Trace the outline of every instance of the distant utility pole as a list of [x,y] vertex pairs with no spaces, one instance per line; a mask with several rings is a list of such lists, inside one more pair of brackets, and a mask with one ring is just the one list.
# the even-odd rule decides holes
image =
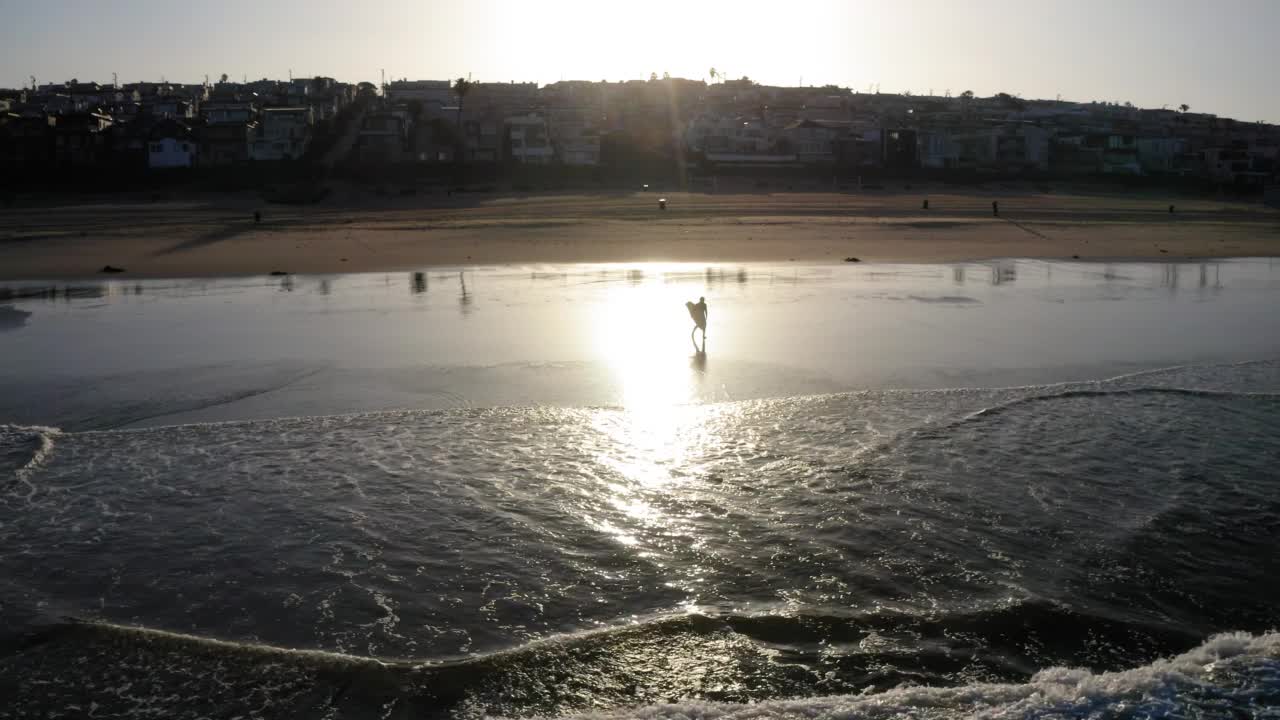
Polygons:
[[114,72],[112,73],[113,81],[113,87],[118,89],[119,85],[118,80],[118,74]]

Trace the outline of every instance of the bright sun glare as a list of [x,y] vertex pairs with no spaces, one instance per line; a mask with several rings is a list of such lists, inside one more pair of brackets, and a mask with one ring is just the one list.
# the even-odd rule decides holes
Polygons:
[[597,350],[614,375],[620,389],[620,403],[626,410],[636,413],[666,412],[673,407],[695,401],[696,358],[689,335],[692,325],[683,303],[697,298],[690,286],[667,282],[667,274],[679,270],[666,266],[647,266],[629,271],[629,285],[610,288],[608,300],[599,306],[593,324]]
[[687,457],[707,441],[703,409],[696,405],[697,375],[703,371],[688,335],[692,324],[683,304],[701,292],[692,285],[670,282],[681,267],[652,265],[628,270],[627,284],[609,288],[606,301],[599,305],[592,326],[597,351],[613,375],[619,389],[621,412],[603,412],[596,415],[596,428],[610,437],[609,449],[596,460],[617,473],[606,489],[609,503],[628,518],[626,529],[605,523],[598,526],[620,543],[648,553],[658,537],[674,532],[675,519],[667,516],[654,505],[655,494],[669,493],[686,478],[672,471],[685,466]]

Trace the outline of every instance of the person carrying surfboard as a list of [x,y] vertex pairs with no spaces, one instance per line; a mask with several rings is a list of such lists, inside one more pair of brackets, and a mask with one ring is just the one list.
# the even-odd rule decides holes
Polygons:
[[698,330],[702,330],[702,336],[703,346],[705,349],[706,337],[706,330],[708,311],[707,305],[704,297],[700,297],[698,303],[686,302],[686,306],[695,325],[691,333],[691,341],[697,349],[697,342],[695,337]]

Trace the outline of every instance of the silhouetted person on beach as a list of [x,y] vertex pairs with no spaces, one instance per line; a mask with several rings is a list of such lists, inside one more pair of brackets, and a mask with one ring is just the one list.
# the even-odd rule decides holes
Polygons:
[[697,351],[698,345],[696,339],[696,334],[698,330],[702,330],[702,347],[705,348],[706,340],[706,330],[708,310],[705,297],[700,297],[698,303],[686,302],[686,306],[690,314],[695,326],[691,332],[691,341]]

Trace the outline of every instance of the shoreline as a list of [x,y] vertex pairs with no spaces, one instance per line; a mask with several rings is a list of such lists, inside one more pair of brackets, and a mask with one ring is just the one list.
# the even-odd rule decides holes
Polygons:
[[[1182,201],[1172,215],[1163,201],[1125,196],[1022,195],[1000,198],[1000,216],[992,216],[991,194],[878,193],[874,194],[810,193],[712,195],[650,192],[445,199],[441,196],[363,202],[350,199],[309,206],[265,205],[252,196],[202,197],[168,203],[73,206],[0,211],[0,281],[20,281],[104,278],[181,278],[337,274],[489,266],[668,263],[837,265],[854,256],[864,263],[952,263],[1015,259],[1073,262],[1177,262],[1280,257],[1280,212],[1260,205],[1204,200]],[[657,197],[670,197],[669,210],[657,210]],[[100,273],[105,266],[123,269],[121,273]],[[931,210],[921,208],[921,197],[931,200]]]
[[931,260],[925,259],[898,260],[890,259],[862,260],[856,263],[840,261],[777,261],[761,260],[739,261],[730,260],[700,261],[647,260],[598,262],[567,261],[538,263],[530,262],[510,262],[451,264],[428,264],[400,267],[338,269],[329,271],[196,273],[188,274],[99,273],[12,277],[0,272],[0,285],[75,283],[98,283],[136,281],[160,282],[165,281],[192,281],[225,279],[334,277],[412,272],[470,272],[481,270],[551,269],[572,266],[624,270],[650,265],[751,268],[757,266],[777,268],[793,265],[800,268],[846,268],[896,266],[913,267],[979,265],[1013,262],[1039,262],[1055,264],[1110,265],[1184,265],[1260,261],[1280,259],[1280,255],[1203,256],[1185,257],[1161,255],[1153,256],[1074,258],[1046,257],[998,256]]

